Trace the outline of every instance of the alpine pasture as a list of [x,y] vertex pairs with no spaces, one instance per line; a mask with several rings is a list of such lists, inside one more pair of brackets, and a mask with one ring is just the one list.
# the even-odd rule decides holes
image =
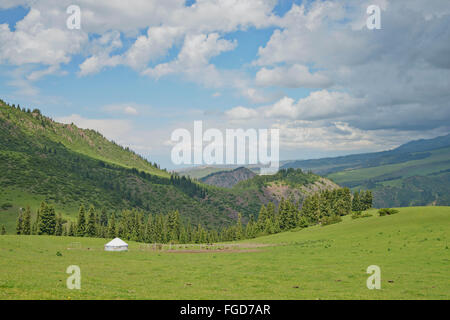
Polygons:
[[[105,252],[103,246],[109,241],[104,239],[68,237],[0,235],[0,299],[450,299],[449,267],[450,263],[449,239],[450,223],[450,207],[411,207],[398,209],[398,214],[380,217],[375,210],[369,210],[370,217],[354,219],[346,215],[341,223],[325,226],[315,226],[239,242],[217,244],[213,246],[201,245],[163,246],[129,242],[129,252]],[[69,275],[65,272],[69,265],[79,265],[81,272],[81,290],[69,290],[65,284]],[[369,290],[365,284],[369,275],[366,271],[369,265],[378,265],[381,269],[381,290]]]

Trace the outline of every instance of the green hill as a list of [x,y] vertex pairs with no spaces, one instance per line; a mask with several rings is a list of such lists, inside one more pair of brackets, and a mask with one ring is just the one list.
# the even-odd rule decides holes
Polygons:
[[[216,250],[212,247],[164,247],[160,250],[154,250],[139,243],[129,242],[129,252],[105,252],[102,247],[108,240],[102,239],[43,236],[0,236],[0,299],[240,299],[450,299],[450,284],[448,280],[450,213],[450,207],[417,207],[413,208],[400,208],[398,214],[380,217],[372,210],[371,217],[353,220],[347,215],[341,223],[322,227],[317,226],[236,243],[220,244]],[[66,270],[69,265],[78,265],[82,271],[81,290],[67,290],[66,285]],[[381,267],[381,290],[369,290],[366,286],[367,275],[366,270],[371,264]],[[75,241],[80,243],[82,247],[76,247],[70,244]]]
[[[37,110],[28,112],[0,102],[0,203],[0,225],[5,224],[9,233],[13,231],[19,208],[30,205],[34,213],[42,201],[50,202],[67,219],[74,219],[80,204],[104,208],[111,212],[118,212],[124,209],[136,209],[153,214],[179,210],[182,220],[202,225],[208,228],[215,228],[232,223],[241,212],[245,223],[251,215],[256,216],[262,204],[280,197],[273,193],[264,193],[263,186],[252,188],[227,189],[205,185],[189,178],[173,176],[129,150],[109,141],[96,132],[58,123],[44,116]],[[307,185],[314,175],[304,173],[299,170],[294,174],[304,177]],[[295,191],[304,195],[306,191]]]
[[324,175],[340,185],[349,187],[354,190],[363,189],[371,189],[374,193],[374,206],[379,207],[428,205],[450,205],[450,134],[432,139],[412,141],[393,150],[383,152],[353,155],[342,157],[328,158],[313,160],[297,161],[286,164],[284,167],[300,168]]

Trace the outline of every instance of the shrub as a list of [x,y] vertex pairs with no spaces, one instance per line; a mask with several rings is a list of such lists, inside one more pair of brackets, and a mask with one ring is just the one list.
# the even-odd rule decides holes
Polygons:
[[357,211],[359,212],[354,212],[351,217],[353,218],[351,219],[363,218],[370,217],[373,215],[368,213],[362,214],[361,215],[361,211]]
[[383,208],[378,211],[379,215],[379,216],[383,216],[395,214],[399,212],[398,210],[389,208]]
[[13,205],[10,203],[3,203],[1,207],[3,209],[1,210],[6,210],[12,207]]
[[361,213],[363,212],[360,211],[353,211],[352,216],[351,214],[352,219],[356,219],[361,217]]
[[320,223],[322,226],[334,224],[342,221],[342,218],[340,216],[336,215],[332,215],[332,216],[325,217],[320,220]]

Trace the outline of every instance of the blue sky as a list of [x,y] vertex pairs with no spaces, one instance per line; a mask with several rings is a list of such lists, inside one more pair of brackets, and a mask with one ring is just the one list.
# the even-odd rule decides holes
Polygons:
[[[177,128],[191,128],[194,120],[203,120],[207,126],[224,130],[228,128],[279,128],[281,136],[281,159],[302,159],[388,149],[413,139],[426,138],[448,133],[450,79],[448,58],[449,40],[448,28],[450,7],[446,1],[431,1],[428,6],[418,3],[382,0],[366,1],[263,1],[243,0],[234,4],[218,0],[184,2],[180,0],[160,1],[146,1],[134,0],[122,8],[102,0],[93,5],[91,1],[20,0],[4,2],[0,7],[0,96],[7,102],[38,108],[57,121],[68,122],[98,130],[106,136],[169,168],[175,168],[170,158],[170,134]],[[370,31],[366,26],[366,7],[376,3],[381,9],[382,29]],[[79,5],[81,12],[81,30],[69,30],[66,26],[66,8],[71,4]],[[405,22],[404,10],[409,10],[411,19]],[[414,32],[420,26],[424,33]],[[415,43],[424,43],[422,49]]]

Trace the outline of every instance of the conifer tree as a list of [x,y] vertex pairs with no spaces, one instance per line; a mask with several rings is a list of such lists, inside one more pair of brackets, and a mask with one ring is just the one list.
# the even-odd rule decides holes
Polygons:
[[79,210],[77,223],[76,230],[76,234],[78,237],[82,237],[85,236],[86,229],[85,210],[84,206],[82,205],[81,205]]
[[363,194],[363,192],[361,192],[360,199],[361,206],[361,210],[367,210],[371,208],[373,199],[372,193],[370,190],[366,190]]
[[273,224],[275,220],[275,206],[273,202],[269,202],[267,205],[267,217]]
[[289,212],[288,203],[282,198],[279,204],[278,210],[278,214],[279,226],[281,230],[285,230],[287,228],[288,224],[288,216]]
[[31,207],[27,206],[23,218],[23,223],[22,234],[26,235],[30,235],[31,233],[31,213],[30,208]]
[[48,205],[44,202],[41,204],[40,215],[40,220],[38,228],[38,233],[42,235],[54,235],[55,233],[56,221],[56,216],[54,208],[52,206]]
[[257,223],[258,229],[261,231],[263,231],[265,226],[265,222],[268,217],[268,213],[266,207],[263,205],[262,205],[259,212]]
[[236,226],[236,239],[239,240],[243,238],[244,232],[242,224],[242,217],[241,213],[238,213],[238,218]]
[[108,226],[108,219],[107,212],[105,208],[103,208],[101,212],[100,219],[100,225],[104,227]]
[[90,206],[88,213],[88,216],[86,228],[86,233],[85,231],[86,236],[91,237],[95,237],[96,235],[96,219],[95,210],[93,206]]
[[58,236],[62,236],[63,230],[63,223],[61,213],[59,213],[57,218],[56,218],[55,235]]
[[[259,226],[254,220],[253,215],[251,215],[249,221],[246,226],[245,231],[245,237],[248,238],[252,238],[256,237],[258,231],[264,231],[264,228],[259,227]],[[267,218],[266,219],[267,221]]]
[[37,211],[36,218],[33,224],[32,229],[32,234],[35,235],[39,234],[39,230],[38,229],[40,222],[40,211],[42,210],[38,209]]
[[345,215],[350,214],[352,210],[352,197],[350,189],[346,187],[346,188],[343,189],[344,208]]
[[2,235],[6,235],[6,229],[4,225],[2,225],[0,233]]
[[75,236],[75,227],[73,222],[70,222],[69,226],[68,235],[69,236]]
[[362,210],[361,208],[360,197],[360,193],[355,191],[353,196],[352,203],[352,211],[357,212]]
[[20,210],[17,218],[16,225],[16,234],[18,235],[22,234],[23,226],[23,222],[22,211]]
[[170,213],[169,212],[167,225],[168,229],[168,233],[170,238],[169,240],[176,241],[179,239],[180,229],[180,219],[178,210]]
[[109,220],[108,233],[108,237],[111,238],[115,238],[116,236],[116,231],[115,215],[114,212],[111,216],[111,218]]

